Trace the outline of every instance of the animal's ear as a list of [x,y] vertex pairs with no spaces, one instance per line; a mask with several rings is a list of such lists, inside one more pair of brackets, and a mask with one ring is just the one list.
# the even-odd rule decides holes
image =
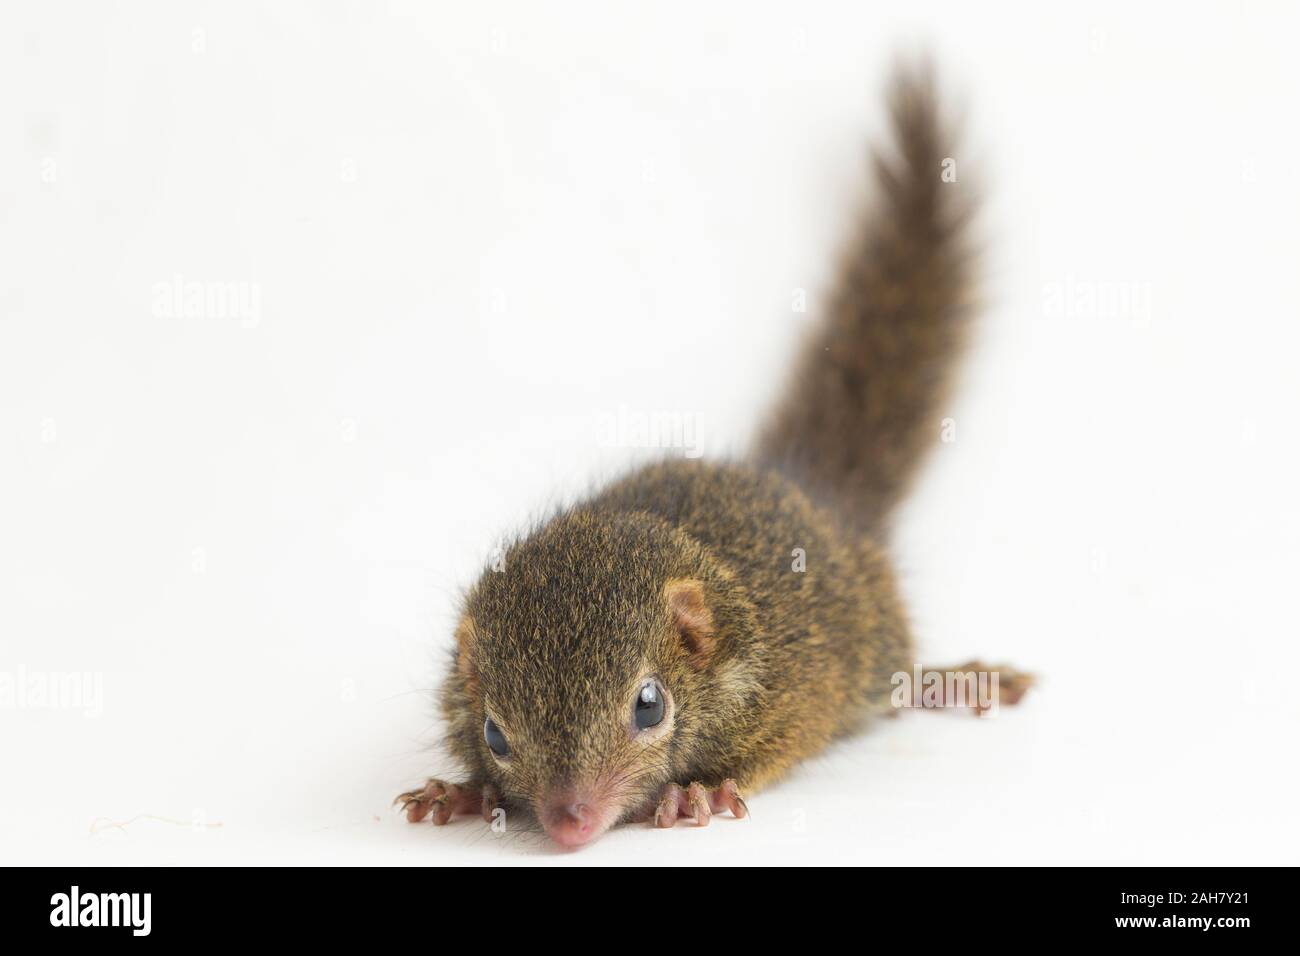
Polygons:
[[475,694],[478,688],[478,670],[475,662],[477,639],[477,633],[472,618],[464,617],[458,626],[455,634],[457,645],[457,670],[468,693]]
[[698,580],[690,579],[670,580],[665,588],[665,595],[673,624],[693,666],[701,669],[712,654],[715,644],[713,615],[706,601],[703,585]]

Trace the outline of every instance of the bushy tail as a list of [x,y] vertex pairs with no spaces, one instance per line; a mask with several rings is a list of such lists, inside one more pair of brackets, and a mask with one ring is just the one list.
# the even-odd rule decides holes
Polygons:
[[877,529],[904,492],[926,449],[940,439],[943,404],[962,341],[970,289],[971,258],[963,227],[972,208],[962,181],[954,179],[955,148],[940,117],[933,75],[927,66],[897,69],[888,92],[897,156],[873,155],[876,197],[853,242],[824,317],[798,361],[784,395],[761,432],[756,452],[760,461],[788,472],[816,495],[827,496],[856,523],[867,529]]

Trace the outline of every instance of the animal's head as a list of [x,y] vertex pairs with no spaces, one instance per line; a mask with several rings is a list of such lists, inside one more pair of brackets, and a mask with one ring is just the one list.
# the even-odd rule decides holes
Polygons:
[[648,515],[579,510],[561,516],[505,553],[504,561],[485,573],[469,594],[457,634],[456,657],[444,704],[458,754],[498,788],[509,804],[530,808],[555,842],[568,848],[587,844],[615,823],[647,814],[665,783],[685,781],[683,775],[727,746],[721,728],[742,731],[757,693],[748,656],[740,653],[753,629],[753,611],[726,571],[689,537]]

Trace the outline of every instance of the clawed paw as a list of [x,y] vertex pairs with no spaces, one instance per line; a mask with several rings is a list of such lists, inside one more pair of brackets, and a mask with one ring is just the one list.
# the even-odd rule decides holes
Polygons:
[[680,816],[689,815],[693,817],[697,826],[707,826],[713,814],[727,809],[738,819],[748,816],[748,809],[735,781],[729,778],[716,788],[708,788],[698,782],[691,783],[685,790],[676,783],[665,785],[653,815],[653,826],[660,828],[671,828]]
[[394,800],[406,814],[409,822],[418,823],[430,816],[434,825],[444,825],[456,814],[480,813],[486,822],[492,822],[494,812],[500,805],[500,799],[494,787],[489,784],[454,784],[431,778],[423,787],[401,794]]

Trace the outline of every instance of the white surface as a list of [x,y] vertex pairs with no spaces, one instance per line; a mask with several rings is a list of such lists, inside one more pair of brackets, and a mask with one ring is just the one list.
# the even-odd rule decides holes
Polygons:
[[[728,863],[758,861],[1142,863],[1296,863],[1297,471],[1297,257],[1296,10],[1287,4],[1159,9],[909,3],[896,5],[660,6],[631,14],[592,4],[561,14],[526,5],[482,10],[342,4],[27,4],[0,17],[0,674],[98,673],[103,709],[0,709],[0,854],[6,862]],[[1042,673],[1042,689],[995,721],[917,714],[843,745],[751,801],[753,820],[664,833],[625,827],[579,855],[555,856],[533,834],[407,825],[387,808],[392,795],[440,766],[429,692],[448,644],[455,599],[503,531],[640,454],[597,441],[601,415],[660,409],[700,416],[712,451],[741,447],[807,319],[790,313],[794,288],[819,296],[863,182],[863,147],[883,119],[877,87],[893,48],[926,40],[971,116],[958,173],[988,183],[989,304],[954,415],[959,440],[940,449],[900,524],[897,558],[927,660],[1003,659]],[[167,317],[154,290],[179,275],[187,282],[243,282],[261,296],[255,318]],[[1074,293],[1108,287],[1132,294],[1113,316]]]

